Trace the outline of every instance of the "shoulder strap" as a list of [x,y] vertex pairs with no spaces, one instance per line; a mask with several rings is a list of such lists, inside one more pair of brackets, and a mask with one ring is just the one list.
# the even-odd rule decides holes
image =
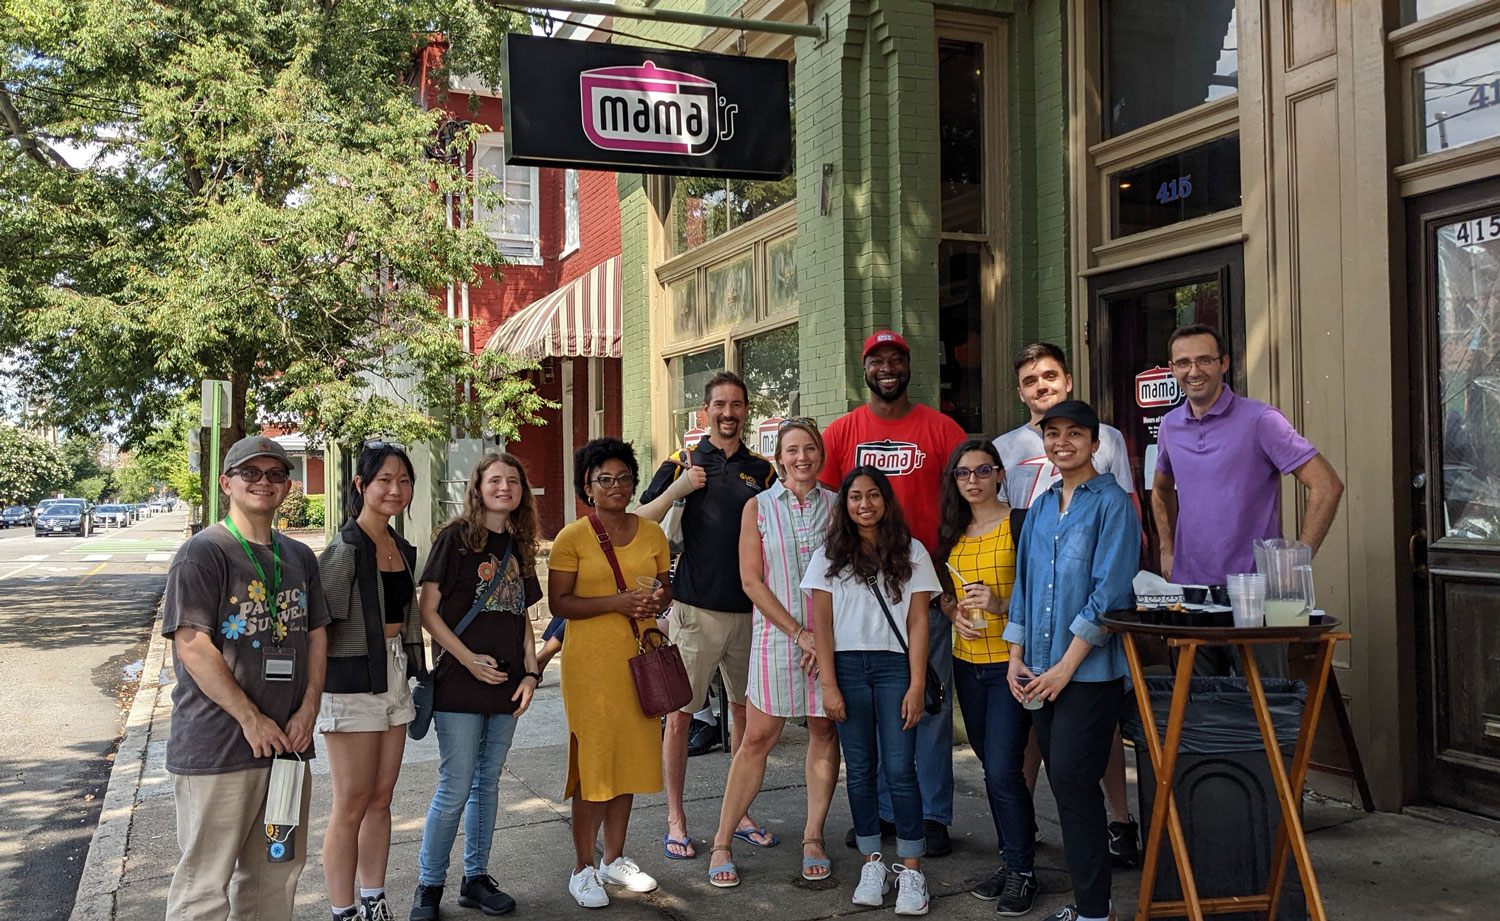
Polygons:
[[[628,591],[619,563],[612,546],[612,542],[597,513],[591,513],[588,519],[603,552],[613,572],[618,590],[622,593]],[[639,642],[640,633],[633,617],[627,617],[633,632]]]
[[908,652],[908,646],[897,625],[890,610],[886,600],[874,581],[866,582],[868,588],[876,598],[884,615],[904,654]]
[[489,581],[485,591],[475,602],[471,608],[460,621],[453,631],[456,636],[461,634],[473,621],[494,595],[504,578],[514,547],[513,538],[508,545],[499,566]]
[[1009,517],[1011,535],[1013,546],[1018,545],[1020,534],[1027,512],[1027,508],[1020,508],[1012,507]]

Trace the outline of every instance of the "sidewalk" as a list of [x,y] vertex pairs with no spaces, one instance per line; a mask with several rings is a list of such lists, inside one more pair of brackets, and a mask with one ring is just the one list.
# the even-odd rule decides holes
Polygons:
[[[843,786],[839,786],[826,831],[837,885],[808,884],[800,879],[800,831],[804,805],[802,777],[806,732],[790,725],[767,770],[765,787],[751,814],[783,838],[777,849],[736,848],[736,859],[745,883],[733,890],[714,890],[706,880],[707,852],[729,759],[718,752],[690,759],[687,796],[690,825],[701,856],[693,861],[668,861],[661,854],[666,808],[664,795],[637,797],[626,851],[662,883],[655,893],[639,895],[612,890],[609,917],[625,919],[822,919],[871,911],[849,903],[858,857],[841,844],[850,819]],[[1308,799],[1305,824],[1330,919],[1489,918],[1500,898],[1500,836],[1409,816],[1366,813]],[[164,767],[172,675],[168,645],[157,636],[151,647],[78,893],[72,921],[154,921],[163,917],[168,885],[178,856],[171,780]],[[565,890],[573,859],[566,804],[557,800],[565,776],[566,728],[554,662],[530,712],[520,721],[501,786],[501,807],[490,871],[519,902],[518,917],[584,916]],[[961,745],[954,752],[956,783],[953,855],[925,862],[936,917],[992,920],[994,905],[971,898],[968,890],[996,868],[995,840],[984,797],[981,769],[971,750]],[[393,805],[394,823],[387,886],[399,920],[409,911],[424,817],[435,782],[437,749],[434,735],[408,746]],[[324,921],[329,917],[319,858],[330,794],[326,762],[315,761],[309,861],[299,889],[297,921]],[[1066,899],[1068,888],[1056,815],[1050,793],[1038,790],[1040,897],[1033,918],[1043,918]],[[1116,871],[1113,894],[1119,919],[1133,918],[1139,871]],[[460,835],[443,908],[444,918],[478,921],[485,916],[455,904],[463,849]]]

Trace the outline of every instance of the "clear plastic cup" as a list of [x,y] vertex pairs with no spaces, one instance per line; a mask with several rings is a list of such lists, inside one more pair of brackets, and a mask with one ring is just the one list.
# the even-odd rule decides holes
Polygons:
[[650,595],[663,586],[657,578],[642,576],[635,580],[636,584],[635,593],[641,595]]
[[[972,608],[966,609],[966,615],[969,622],[974,629],[982,631],[986,628],[986,613],[984,608]],[[970,583],[964,586],[966,599],[981,583]]]
[[[1039,697],[1035,697],[1022,703],[1024,709],[1029,710],[1039,710],[1044,706],[1045,701]],[[1034,678],[1023,683],[1023,689],[1029,686]]]
[[1232,614],[1235,627],[1259,627],[1265,625],[1266,576],[1258,573],[1240,573],[1227,575],[1228,593],[1233,614]]

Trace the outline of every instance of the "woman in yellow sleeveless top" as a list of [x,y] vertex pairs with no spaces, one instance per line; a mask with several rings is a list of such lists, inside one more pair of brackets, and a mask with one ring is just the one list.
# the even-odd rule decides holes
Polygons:
[[[604,884],[621,885],[639,893],[656,889],[656,881],[622,852],[634,794],[660,792],[663,788],[660,722],[642,713],[628,663],[638,650],[631,619],[641,631],[655,626],[655,618],[670,602],[669,547],[658,524],[625,512],[638,484],[638,465],[632,448],[616,438],[589,441],[573,458],[576,489],[595,513],[568,525],[556,537],[548,566],[548,597],[552,614],[567,621],[561,688],[569,729],[568,772],[564,795],[573,799],[572,829],[577,862],[569,880],[569,892],[582,907],[596,908],[609,904]],[[608,536],[626,587],[623,592],[590,520],[596,517]],[[604,835],[603,858],[596,868],[593,862],[594,844],[602,824]]]
[[1016,537],[1011,531],[1011,508],[1002,497],[1003,468],[997,450],[989,441],[972,440],[959,445],[948,459],[942,486],[937,561],[938,576],[947,588],[939,603],[954,626],[954,688],[971,744],[984,769],[987,796],[1005,865],[974,889],[975,896],[996,902],[999,915],[1023,915],[1033,910],[1037,889],[1034,873],[1035,832],[1033,802],[1023,776],[1024,755],[1031,726],[1030,713],[1012,696],[1007,681],[1009,646],[1002,638],[1015,573]]

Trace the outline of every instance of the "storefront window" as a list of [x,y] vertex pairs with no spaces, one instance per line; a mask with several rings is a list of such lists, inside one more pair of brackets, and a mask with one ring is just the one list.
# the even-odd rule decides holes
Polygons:
[[711,266],[707,272],[706,332],[715,332],[736,324],[751,321],[755,318],[754,273],[754,252],[750,251]]
[[739,373],[745,381],[749,396],[750,423],[746,433],[746,442],[768,457],[773,450],[777,422],[797,413],[799,370],[798,343],[798,327],[793,323],[760,335],[738,340]]
[[942,38],[939,42],[939,124],[941,211],[942,231],[946,233],[983,233],[985,210],[983,177],[984,163],[983,113],[984,109],[984,44],[977,42]]
[[772,315],[785,311],[795,311],[798,305],[797,284],[797,271],[795,257],[796,234],[790,234],[767,243],[768,289],[767,312]]
[[1112,195],[1112,236],[1117,238],[1238,207],[1241,203],[1241,185],[1238,135],[1232,135],[1110,175],[1108,182]]
[[1108,136],[1116,136],[1237,91],[1237,26],[1234,0],[1108,0],[1103,5],[1102,17],[1108,109],[1105,113],[1105,130]]
[[1436,339],[1442,442],[1442,533],[1449,538],[1500,542],[1500,219],[1500,217],[1497,213],[1438,228],[1437,330]]
[[725,369],[725,351],[722,346],[673,358],[670,363],[673,383],[673,403],[672,416],[674,443],[679,442],[689,430],[702,427],[707,422],[701,411],[703,403],[704,388],[713,375]]
[[983,415],[982,276],[982,251],[980,243],[944,240],[940,243],[938,260],[939,336],[943,350],[939,367],[940,409],[968,432],[984,431]]
[[697,275],[689,275],[670,284],[668,290],[674,338],[681,339],[689,339],[699,337],[700,331],[697,291]]
[[1437,15],[1470,3],[1473,0],[1401,0],[1401,23],[1406,24]]
[[1419,153],[1431,153],[1500,135],[1500,43],[1493,43],[1415,70],[1417,113],[1422,129],[1418,134]]

